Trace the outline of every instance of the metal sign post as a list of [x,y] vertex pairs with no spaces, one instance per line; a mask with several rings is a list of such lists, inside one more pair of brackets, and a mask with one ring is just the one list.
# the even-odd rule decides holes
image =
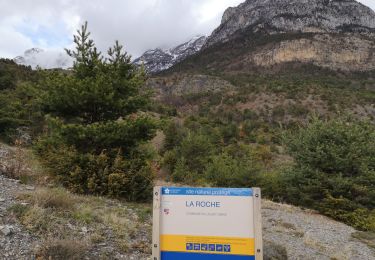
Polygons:
[[261,210],[261,193],[259,188],[245,189],[213,188],[164,187],[154,187],[153,219],[153,260],[183,260],[187,259],[194,260],[228,260],[232,259],[241,260],[263,260]]

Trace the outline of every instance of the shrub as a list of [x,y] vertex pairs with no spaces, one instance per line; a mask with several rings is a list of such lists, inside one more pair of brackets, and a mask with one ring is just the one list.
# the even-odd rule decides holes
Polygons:
[[33,204],[43,208],[49,208],[62,211],[66,211],[72,210],[76,202],[75,198],[71,195],[65,191],[61,189],[52,189],[48,190],[44,189],[40,189],[33,193],[33,194],[31,198],[30,198]]
[[[110,150],[104,151],[98,155],[90,153],[80,153],[73,147],[68,147],[64,144],[60,144],[55,146],[46,146],[40,148],[42,151],[40,155],[43,155],[43,161],[59,179],[64,186],[77,193],[107,195],[115,197],[122,197],[130,201],[144,201],[148,199],[152,191],[153,179],[153,174],[151,168],[147,163],[149,159],[143,150],[138,148],[125,158],[121,150]],[[43,145],[39,142],[39,146]]]
[[214,153],[214,147],[209,141],[207,137],[203,135],[190,132],[184,140],[182,140],[180,147],[177,148],[177,153],[180,158],[184,157],[187,162],[187,164],[189,171],[194,172],[201,173],[204,169],[209,160],[210,156]]
[[310,125],[305,128],[301,128],[298,133],[285,139],[290,153],[294,156],[296,163],[294,167],[283,174],[283,179],[285,190],[284,199],[292,203],[314,208],[327,215],[347,223],[357,228],[365,230],[375,230],[374,221],[375,199],[375,192],[374,188],[375,182],[375,127],[370,123],[361,121],[359,122],[346,119],[338,119],[327,121],[313,119]]
[[347,177],[353,177],[358,176],[364,173],[368,170],[375,170],[375,127],[370,123],[364,122],[348,121],[340,119],[326,122],[314,118],[307,128],[300,130],[298,134],[292,137],[287,140],[289,151],[294,157],[299,165],[304,165],[328,174],[341,174]]
[[36,253],[37,259],[46,259],[63,260],[67,259],[78,260],[84,258],[87,245],[86,245],[80,241],[72,240],[63,240],[49,239],[43,243],[42,247],[38,249]]
[[255,162],[253,158],[249,157],[245,158],[235,158],[227,153],[223,153],[212,157],[212,161],[207,167],[205,174],[207,180],[215,186],[224,187],[253,187],[257,182],[257,178],[259,177],[260,169],[259,165]]

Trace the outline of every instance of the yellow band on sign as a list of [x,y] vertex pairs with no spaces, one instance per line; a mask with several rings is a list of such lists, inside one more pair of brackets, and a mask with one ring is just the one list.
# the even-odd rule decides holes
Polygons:
[[[219,245],[228,246],[230,247],[230,251],[226,253],[233,255],[246,255],[251,256],[255,255],[255,241],[252,237],[251,239],[245,238],[236,238],[220,237],[198,236],[176,235],[161,235],[160,239],[161,247],[161,251],[174,252],[191,252],[198,251],[202,254],[202,251],[206,251],[211,254],[222,253],[215,250],[210,250],[210,247]],[[207,250],[202,250],[202,246],[207,246]],[[188,250],[187,245],[192,245],[193,248],[189,249]],[[193,247],[196,245],[199,245],[199,249]]]

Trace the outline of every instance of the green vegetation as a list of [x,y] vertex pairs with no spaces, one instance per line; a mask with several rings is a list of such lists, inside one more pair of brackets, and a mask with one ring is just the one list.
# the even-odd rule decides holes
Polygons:
[[314,208],[327,215],[352,225],[357,228],[365,230],[375,230],[375,192],[374,188],[375,180],[375,128],[373,124],[366,122],[360,122],[338,119],[326,122],[316,119],[306,128],[300,129],[297,134],[288,137],[286,141],[289,151],[295,160],[296,164],[282,175],[285,189],[279,191],[279,196],[289,202],[295,204]]
[[[185,126],[170,125],[166,130],[167,147],[172,147],[164,153],[164,165],[169,172],[172,180],[196,185],[209,185],[231,187],[247,187],[258,186],[262,187],[264,196],[277,201],[286,202],[315,209],[326,215],[342,221],[362,230],[375,230],[375,155],[375,126],[369,122],[344,118],[329,120],[323,120],[312,118],[308,125],[283,132],[281,140],[285,143],[286,151],[294,160],[277,162],[285,155],[279,153],[274,143],[259,145],[262,133],[255,131],[253,139],[248,139],[245,134],[239,139],[231,139],[225,143],[226,137],[220,130],[220,126],[214,127],[206,125],[202,121],[185,122]],[[252,140],[258,140],[255,144]]]
[[[227,81],[235,87],[231,90],[199,93],[150,99],[150,93],[143,88],[146,78],[144,72],[133,65],[119,43],[109,49],[106,59],[98,52],[85,24],[75,37],[76,49],[68,52],[75,60],[74,67],[68,71],[32,71],[29,67],[19,66],[8,60],[0,60],[0,137],[8,143],[25,144],[20,139],[25,132],[31,136],[33,150],[42,164],[57,182],[75,193],[103,195],[139,202],[149,200],[156,173],[170,181],[183,184],[205,186],[246,187],[260,186],[265,197],[273,200],[316,209],[321,213],[365,231],[375,231],[375,133],[373,105],[375,101],[373,72],[354,73],[333,71],[308,64],[289,63],[272,67],[266,73],[258,68],[227,67],[227,62],[265,43],[277,43],[285,37],[296,39],[301,35],[272,35],[267,38],[238,35],[246,40],[216,46],[188,59],[162,75],[162,80],[173,86],[173,73],[184,72],[210,75]],[[30,207],[18,205],[10,210],[26,224],[44,233],[52,232],[51,227],[41,219],[56,211],[56,219],[67,217],[81,223],[91,224],[99,220],[103,223],[116,222],[120,217],[116,212],[105,220],[95,213],[94,207],[80,208],[69,195],[70,204],[64,204],[67,194],[55,189],[52,196],[42,192],[25,199],[34,205]],[[69,244],[70,237],[61,237],[59,241],[50,241],[52,251],[77,250]],[[162,125],[164,139],[158,153],[150,145],[158,125]],[[12,175],[27,183],[29,173],[15,167]],[[100,241],[104,234],[95,234],[91,239]],[[50,249],[44,248],[42,254],[51,255]],[[120,224],[113,227],[125,228]],[[140,212],[143,217],[149,214]]]
[[109,59],[104,59],[96,49],[93,41],[89,39],[89,34],[86,23],[75,37],[76,50],[67,52],[75,60],[72,72],[67,74],[57,72],[46,74],[41,81],[40,85],[44,92],[41,99],[43,112],[47,115],[48,133],[42,136],[36,146],[36,150],[46,165],[60,178],[64,185],[76,192],[122,197],[134,201],[146,200],[150,197],[153,180],[152,172],[147,162],[147,155],[142,151],[141,144],[151,139],[154,135],[156,126],[154,120],[138,112],[147,104],[147,96],[139,90],[144,82],[143,72],[139,70],[130,63],[130,57],[122,51],[122,47],[117,41],[114,47],[108,50]]
[[[98,52],[85,24],[74,38],[76,49],[67,53],[75,60],[72,70],[67,72],[62,70],[33,72],[30,68],[17,65],[10,61],[0,61],[0,79],[3,84],[0,91],[0,134],[6,142],[23,142],[22,138],[34,139],[34,149],[43,164],[63,185],[76,192],[105,195],[124,198],[130,201],[144,201],[150,198],[153,184],[153,173],[150,166],[153,153],[146,144],[155,135],[157,122],[147,114],[146,110],[149,102],[149,92],[141,90],[145,81],[144,72],[131,64],[130,58],[117,41],[109,50],[106,58]],[[33,138],[26,138],[29,134]]]
[[12,60],[6,59],[0,59],[0,91],[2,91],[8,89],[14,89],[16,88],[19,81],[31,80],[35,80],[35,74],[36,74],[30,67],[18,65]]
[[10,141],[19,135],[16,130],[17,128],[24,127],[28,127],[32,128],[30,134],[37,132],[41,118],[40,110],[36,101],[36,97],[38,96],[37,89],[33,84],[38,79],[38,72],[32,71],[30,67],[21,66],[14,63],[13,61],[5,59],[0,59],[0,137],[6,141]]

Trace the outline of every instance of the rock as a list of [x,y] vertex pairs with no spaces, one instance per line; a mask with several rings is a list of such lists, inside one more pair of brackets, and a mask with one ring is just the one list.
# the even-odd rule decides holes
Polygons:
[[248,0],[235,8],[231,7],[226,10],[223,16],[221,24],[208,38],[203,48],[214,45],[215,43],[228,41],[237,31],[242,30],[249,29],[255,32],[263,31],[270,34],[290,32],[321,32],[325,33],[353,31],[358,32],[374,32],[375,28],[375,12],[371,9],[353,0],[348,0],[344,1],[340,0]]
[[0,202],[5,202],[5,199],[0,197]]
[[12,234],[13,232],[13,227],[8,225],[4,225],[6,226],[0,226],[0,231],[4,236],[8,236]]
[[82,227],[81,229],[83,233],[87,233],[88,231],[87,227]]
[[32,191],[36,189],[35,188],[34,186],[26,186],[25,189],[28,190]]
[[278,244],[268,241],[264,241],[263,249],[264,255],[264,260],[286,260],[288,259],[287,252],[286,248]]
[[74,230],[75,230],[75,228],[72,224],[68,223],[67,226],[69,229]]

